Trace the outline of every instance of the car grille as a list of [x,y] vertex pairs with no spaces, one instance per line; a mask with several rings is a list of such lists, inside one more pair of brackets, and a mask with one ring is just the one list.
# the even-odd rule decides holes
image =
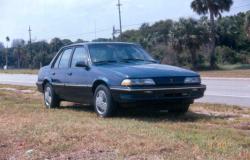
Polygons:
[[185,77],[155,77],[157,78],[153,78],[157,86],[158,85],[163,86],[165,85],[169,85],[167,86],[172,85],[184,85],[184,81]]

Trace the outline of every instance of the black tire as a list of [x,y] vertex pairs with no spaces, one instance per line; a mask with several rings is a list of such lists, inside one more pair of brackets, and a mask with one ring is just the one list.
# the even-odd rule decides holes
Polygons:
[[174,104],[169,107],[168,110],[169,113],[178,113],[176,114],[180,113],[178,114],[183,114],[187,112],[188,112],[188,111],[190,104],[188,103],[177,103],[179,104]]
[[[46,83],[44,87],[44,102],[47,109],[58,108],[60,105],[60,100],[57,95],[56,95],[52,86],[53,85],[51,85],[48,83]],[[50,94],[51,99],[49,102],[48,99],[46,98],[46,94]],[[49,92],[51,93],[46,93]]]
[[[111,95],[110,91],[108,87],[104,85],[100,85],[95,89],[94,100],[94,108],[97,115],[103,118],[109,117],[113,116],[117,108],[117,103],[115,102],[114,101]],[[106,102],[106,106],[105,104]]]

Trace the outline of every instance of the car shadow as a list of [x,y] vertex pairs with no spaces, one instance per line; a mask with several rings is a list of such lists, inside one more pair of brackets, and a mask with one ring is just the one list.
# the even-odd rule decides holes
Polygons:
[[203,120],[208,121],[216,119],[226,119],[231,118],[234,116],[228,115],[211,115],[203,113],[199,113],[191,111],[188,111],[188,112],[184,114],[170,113],[166,110],[159,111],[155,111],[148,109],[122,109],[117,113],[116,117],[120,118],[133,119],[149,122],[151,123],[158,122],[170,121],[175,122],[194,122]]
[[[117,118],[128,119],[132,119],[152,123],[168,121],[177,122],[194,122],[202,120],[211,121],[209,120],[220,119],[224,119],[235,118],[235,116],[233,115],[216,115],[204,113],[201,113],[190,111],[184,114],[169,113],[167,110],[157,111],[153,110],[149,108],[119,108],[114,117],[111,118],[115,119]],[[81,105],[75,104],[73,105],[61,106],[60,109],[71,110],[77,111],[80,112],[85,112],[94,113],[94,110],[92,106],[86,105]]]

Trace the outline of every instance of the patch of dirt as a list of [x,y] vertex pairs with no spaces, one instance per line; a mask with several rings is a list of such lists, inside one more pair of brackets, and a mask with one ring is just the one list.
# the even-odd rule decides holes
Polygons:
[[97,150],[83,150],[79,151],[67,154],[62,154],[57,157],[52,157],[48,159],[59,160],[63,159],[74,160],[114,160],[118,159],[117,153],[116,153],[113,151]]
[[36,92],[33,90],[21,90],[13,88],[0,88],[0,90],[11,91],[18,93],[31,94]]
[[246,122],[248,123],[241,123],[237,125],[234,126],[234,128],[244,130],[250,130],[250,122]]
[[117,154],[115,151],[95,150],[81,150],[69,153],[58,153],[51,155],[41,151],[33,149],[30,149],[25,151],[25,150],[20,151],[14,155],[10,156],[10,158],[15,159],[36,159],[55,160],[114,160],[119,159]]
[[200,110],[195,110],[195,113],[201,114],[209,116],[217,117],[221,117],[226,118],[231,121],[232,120],[234,120],[236,118],[250,118],[250,115],[241,113],[235,113],[231,111],[232,112],[222,112],[214,111],[203,109],[198,109]]
[[164,158],[158,155],[149,154],[146,154],[142,155],[136,155],[125,158],[125,160],[164,160]]

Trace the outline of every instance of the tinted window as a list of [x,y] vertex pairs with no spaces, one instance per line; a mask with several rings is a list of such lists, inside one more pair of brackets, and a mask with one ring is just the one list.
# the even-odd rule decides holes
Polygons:
[[68,66],[71,54],[72,50],[73,49],[66,49],[63,53],[61,57],[60,63],[59,64],[59,68],[68,68]]
[[87,52],[86,52],[84,47],[77,47],[74,52],[72,59],[71,67],[75,67],[77,62],[86,60],[87,58],[88,60],[88,56]]

